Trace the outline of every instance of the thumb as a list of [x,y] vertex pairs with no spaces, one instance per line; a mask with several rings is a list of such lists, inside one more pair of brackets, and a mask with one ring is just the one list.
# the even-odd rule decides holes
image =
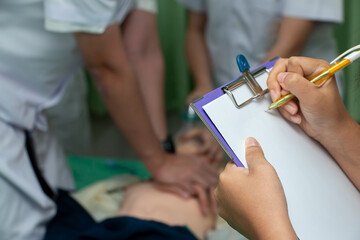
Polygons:
[[266,158],[265,160],[264,154],[260,145],[256,140],[256,139],[249,137],[251,138],[247,138],[245,144],[245,157],[248,165],[249,171],[250,171],[260,164],[262,164],[267,163]]
[[312,92],[317,90],[317,87],[307,79],[302,76],[302,75],[295,73],[287,72],[283,72],[278,75],[278,80],[282,88],[292,93],[293,94],[298,98],[300,102],[305,102],[312,98],[310,96]]

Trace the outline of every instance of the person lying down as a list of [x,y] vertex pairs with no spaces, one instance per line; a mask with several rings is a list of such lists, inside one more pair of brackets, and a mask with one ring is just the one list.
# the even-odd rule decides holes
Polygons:
[[44,239],[47,240],[69,239],[86,240],[93,240],[97,239],[106,240],[132,240],[143,239],[148,240],[152,239],[161,240],[171,239],[180,240],[189,240],[204,239],[208,232],[215,227],[216,214],[203,214],[195,197],[186,199],[172,193],[164,191],[155,186],[155,183],[151,181],[142,181],[135,176],[129,175],[120,175],[94,184],[70,195],[62,195],[61,204],[56,215],[50,222],[47,228],[47,232]]
[[140,219],[159,222],[171,226],[179,226],[186,227],[196,238],[189,236],[189,239],[204,239],[207,233],[214,228],[216,217],[216,215],[209,213],[211,214],[204,215],[201,211],[198,203],[195,198],[185,199],[171,193],[159,190],[152,182],[142,182],[131,186],[125,190],[124,198],[120,209],[117,213],[117,216],[128,216]]
[[[141,181],[138,177],[131,175],[120,175],[115,177],[93,184],[71,195],[86,211],[82,213],[64,213],[61,215],[72,215],[75,217],[70,217],[71,221],[84,221],[86,226],[75,230],[81,233],[76,235],[76,239],[154,239],[158,240],[165,239],[178,239],[187,240],[204,239],[213,240],[222,239],[227,240],[244,239],[237,232],[229,227],[229,225],[210,210],[206,215],[200,207],[198,200],[194,197],[186,199],[167,191],[164,191],[157,187],[153,181]],[[179,152],[195,154],[198,150],[186,140],[183,145],[179,144],[177,148]],[[54,229],[51,231],[63,231],[63,229]]]
[[[116,226],[122,226],[114,233],[119,233],[120,238],[111,238],[115,239],[175,239],[192,240],[199,239],[216,240],[220,239],[225,240],[235,240],[246,239],[234,230],[221,218],[216,215],[210,213],[206,215],[200,209],[199,204],[196,198],[185,199],[171,193],[163,191],[156,187],[154,183],[150,181],[142,181],[135,176],[129,175],[120,175],[94,184],[72,195],[87,211],[92,217],[97,222],[104,225],[109,225],[109,220],[119,219]],[[83,239],[104,239],[105,234],[98,238],[80,238]],[[129,225],[132,225],[131,231],[129,234]],[[149,238],[143,238],[145,234]]]

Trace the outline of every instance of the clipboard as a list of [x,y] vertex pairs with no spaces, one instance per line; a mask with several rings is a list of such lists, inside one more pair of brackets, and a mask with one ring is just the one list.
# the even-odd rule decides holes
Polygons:
[[263,148],[265,156],[276,170],[282,183],[287,200],[290,219],[299,238],[309,240],[317,240],[321,239],[332,240],[344,239],[349,240],[360,240],[360,194],[327,151],[317,142],[308,136],[296,125],[285,120],[277,110],[269,112],[265,111],[272,102],[266,86],[267,77],[273,66],[278,59],[276,58],[266,63],[194,101],[191,106],[235,164],[240,167],[246,166],[244,142],[247,137],[255,137]]

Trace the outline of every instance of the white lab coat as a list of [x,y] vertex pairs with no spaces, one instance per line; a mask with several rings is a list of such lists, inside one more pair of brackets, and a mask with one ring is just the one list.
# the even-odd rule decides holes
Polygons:
[[135,0],[136,2],[134,7],[137,9],[149,12],[150,13],[156,14],[158,11],[157,0]]
[[0,204],[1,208],[0,221],[0,236],[1,240],[34,239],[41,239],[45,231],[45,225],[54,215],[56,211],[56,206],[43,192],[32,170],[24,143],[24,128],[32,132],[39,167],[48,183],[55,191],[57,188],[74,189],[74,183],[62,150],[48,126],[46,118],[42,112],[60,100],[67,84],[82,64],[81,56],[71,32],[82,31],[93,33],[101,33],[112,23],[123,20],[131,4],[129,0],[110,1],[106,0],[33,0],[29,1],[15,0],[1,0],[0,5]]
[[197,12],[203,12],[207,14],[207,19],[206,40],[210,55],[215,86],[219,86],[233,79],[237,78],[240,74],[235,60],[238,54],[244,54],[252,67],[258,66],[263,58],[273,45],[276,39],[276,28],[282,16],[314,20],[318,22],[313,32],[307,42],[301,54],[305,56],[324,59],[330,61],[336,57],[336,43],[332,33],[332,28],[333,24],[342,22],[343,18],[343,0],[220,0],[177,0],[185,5],[191,10]]

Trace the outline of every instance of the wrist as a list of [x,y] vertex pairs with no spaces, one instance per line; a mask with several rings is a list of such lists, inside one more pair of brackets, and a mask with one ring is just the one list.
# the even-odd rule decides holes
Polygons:
[[324,139],[321,143],[348,176],[352,180],[351,175],[356,175],[353,170],[358,169],[359,163],[357,156],[358,150],[360,146],[360,126],[352,119],[345,124],[334,133],[329,134],[327,139]]
[[280,221],[272,221],[272,222],[271,226],[263,226],[263,228],[260,228],[260,232],[256,235],[258,235],[257,239],[262,240],[298,240],[298,238],[294,229],[288,216],[286,216],[282,218],[281,217]]
[[211,82],[211,79],[206,81],[205,80],[200,83],[201,82],[197,83],[196,89],[212,90],[213,88],[213,86]]
[[210,75],[206,74],[197,74],[197,76],[195,76],[195,85],[197,89],[206,89],[213,88],[212,79]]
[[151,174],[153,176],[157,175],[157,174],[162,165],[163,166],[165,159],[166,152],[162,149],[160,143],[157,148],[150,154],[148,154],[141,156],[140,157],[143,163],[147,169]]
[[327,149],[330,149],[336,146],[339,146],[339,143],[343,142],[347,142],[351,137],[351,135],[356,134],[359,132],[359,125],[352,119],[350,115],[347,114],[347,115],[342,121],[335,125],[335,127],[330,127],[318,134],[318,137],[315,139],[318,141]]
[[173,139],[171,135],[168,135],[165,139],[161,141],[161,146],[164,151],[168,153],[175,153],[175,145]]

